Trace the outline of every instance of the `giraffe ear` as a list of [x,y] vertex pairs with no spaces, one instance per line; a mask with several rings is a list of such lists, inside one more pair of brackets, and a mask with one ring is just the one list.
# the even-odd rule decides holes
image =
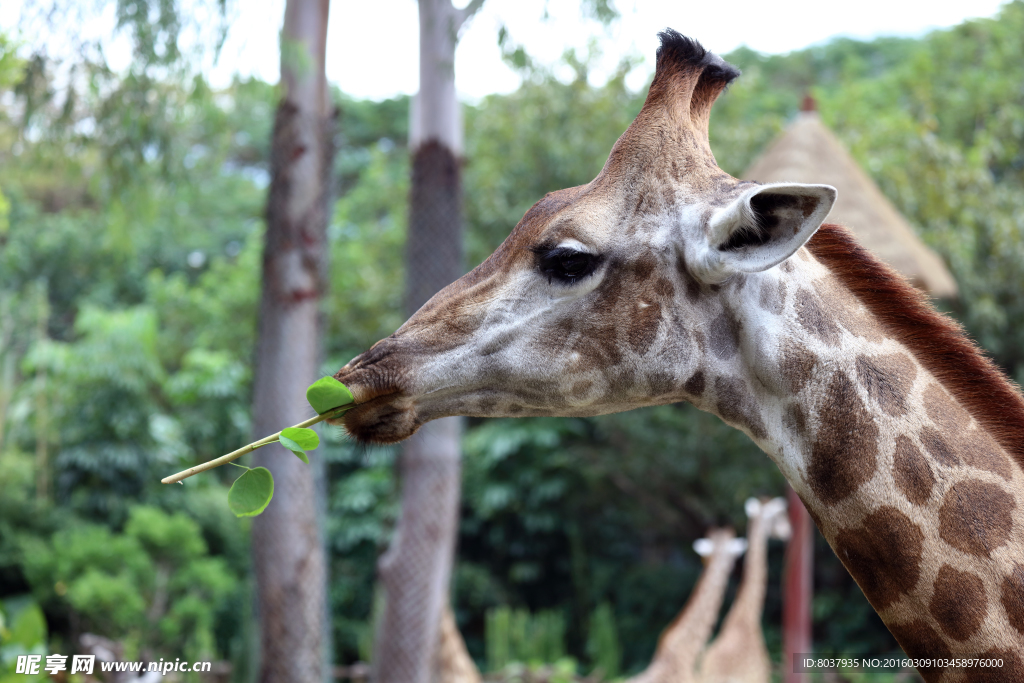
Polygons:
[[779,183],[753,187],[731,203],[713,215],[710,221],[708,239],[695,265],[698,277],[709,283],[718,283],[735,274],[765,271],[787,259],[811,237],[828,215],[837,197],[836,189],[827,185],[812,185],[792,183]]
[[746,500],[744,506],[745,512],[748,518],[753,517],[759,513],[761,509],[761,502],[758,498],[752,497]]

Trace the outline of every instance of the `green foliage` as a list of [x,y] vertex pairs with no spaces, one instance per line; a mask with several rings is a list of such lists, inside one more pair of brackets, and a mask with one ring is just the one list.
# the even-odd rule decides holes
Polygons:
[[[482,568],[497,584],[488,590],[501,601],[527,605],[533,610],[560,608],[571,614],[566,631],[569,652],[585,655],[594,635],[588,626],[598,605],[609,604],[621,643],[621,669],[635,670],[648,662],[661,631],[679,611],[703,566],[687,547],[711,525],[728,523],[743,529],[743,500],[753,495],[773,495],[785,489],[776,467],[743,435],[696,409],[664,406],[593,419],[542,419],[490,420],[471,427],[464,440],[464,501],[459,543],[460,561]],[[778,589],[770,593],[769,619],[779,617]],[[456,600],[467,600],[463,574],[456,573]],[[478,648],[471,621],[464,630],[471,652]]]
[[618,675],[621,662],[622,649],[619,641],[614,612],[610,604],[606,602],[601,602],[591,615],[588,632],[587,647],[587,654],[594,667],[603,678],[614,678]]
[[468,230],[466,237],[468,260],[473,264],[480,262],[496,248],[528,209],[548,192],[587,183],[600,172],[611,146],[639,111],[644,96],[627,90],[624,80],[632,65],[626,62],[606,85],[596,88],[589,86],[586,64],[572,55],[570,62],[576,74],[571,83],[562,83],[549,73],[534,71],[517,91],[508,95],[492,95],[466,114],[468,164],[464,176]]
[[191,560],[205,553],[206,548],[201,536],[199,526],[189,517],[180,513],[168,515],[158,508],[143,506],[133,508],[124,530],[126,535],[136,539],[149,556],[157,561],[177,565],[185,565]]
[[133,506],[123,532],[118,533],[100,525],[71,522],[48,538],[27,536],[22,539],[23,568],[35,596],[48,609],[73,613],[80,628],[133,644],[134,648],[159,648],[160,653],[182,652],[199,658],[214,653],[214,628],[218,610],[237,588],[237,581],[221,558],[210,557],[198,524],[183,513],[168,514],[155,507]]
[[559,660],[565,655],[565,615],[555,611],[546,611],[534,614],[522,609],[514,610],[506,606],[490,609],[486,616],[487,664],[491,671],[501,670],[511,663],[518,662],[536,665]]
[[232,484],[228,494],[228,504],[234,514],[239,517],[259,515],[267,506],[273,495],[274,487],[273,478],[269,470],[263,467],[249,468]]
[[24,597],[6,600],[6,604],[0,605],[0,615],[2,615],[2,642],[5,650],[19,648],[24,652],[32,652],[45,645],[47,638],[47,627],[44,614],[37,604],[30,599]]
[[[363,150],[363,165],[359,166],[358,181],[335,204],[333,217],[328,230],[331,289],[324,302],[325,338],[328,357],[332,359],[329,374],[380,339],[392,333],[404,320],[402,301],[403,284],[402,259],[404,248],[409,172],[407,151],[394,145],[389,137],[383,137]],[[389,133],[397,138],[400,131],[394,130]]]
[[44,614],[37,603],[28,595],[9,597],[0,603],[0,683],[15,683],[21,681],[36,681],[41,682],[50,680],[44,673],[29,677],[25,674],[15,674],[18,656],[27,654],[44,656],[49,654],[47,647],[47,626]]
[[[94,61],[62,66],[24,45],[19,59],[10,40],[0,37],[0,340],[0,596],[33,590],[53,628],[51,647],[68,647],[72,624],[121,641],[131,651],[159,646],[163,655],[245,659],[248,559],[247,539],[225,505],[226,488],[215,477],[195,487],[159,487],[159,475],[174,463],[200,458],[249,436],[249,371],[258,287],[265,157],[272,120],[273,88],[250,80],[218,94],[177,67],[175,31],[193,21],[171,17],[175,3],[121,3],[119,19],[133,37],[137,60],[125,75]],[[141,501],[184,512],[172,515],[135,504]],[[50,494],[36,485],[42,472],[53,484]]]
[[282,445],[293,453],[308,465],[309,462],[304,450],[312,450],[318,447],[319,443],[319,438],[313,430],[301,428],[285,428],[281,433],[279,440]]
[[321,415],[342,406],[353,402],[352,394],[345,385],[333,377],[328,376],[320,379],[309,386],[306,393],[307,400],[317,413]]

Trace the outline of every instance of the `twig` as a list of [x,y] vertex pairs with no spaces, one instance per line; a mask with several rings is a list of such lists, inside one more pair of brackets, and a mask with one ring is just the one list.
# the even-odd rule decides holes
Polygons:
[[[179,482],[186,478],[231,462],[246,454],[271,443],[279,441],[281,431],[249,444],[232,452],[215,459],[187,469],[162,479],[161,483],[170,484]],[[309,419],[294,426],[294,428],[307,428],[322,421],[339,416],[352,407],[351,403]]]

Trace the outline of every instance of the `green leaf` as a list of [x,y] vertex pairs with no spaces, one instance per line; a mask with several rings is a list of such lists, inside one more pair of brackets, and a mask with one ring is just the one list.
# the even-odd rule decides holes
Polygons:
[[281,436],[286,437],[295,443],[301,448],[306,451],[316,449],[319,445],[320,441],[318,435],[314,430],[306,428],[289,427],[281,430]]
[[321,415],[334,409],[353,402],[353,395],[344,384],[332,377],[328,376],[318,380],[307,388],[307,399],[310,405]]
[[46,642],[47,636],[47,626],[42,610],[33,600],[27,604],[12,620],[10,630],[6,639],[8,643],[20,645],[25,648],[30,649]]
[[263,467],[256,467],[248,470],[233,483],[228,494],[229,507],[234,514],[239,517],[258,515],[266,508],[273,496],[274,484],[272,475],[269,470]]
[[301,460],[307,464],[309,463],[308,457],[301,446],[293,440],[287,437],[282,434],[279,438],[281,445],[292,452],[294,454]]

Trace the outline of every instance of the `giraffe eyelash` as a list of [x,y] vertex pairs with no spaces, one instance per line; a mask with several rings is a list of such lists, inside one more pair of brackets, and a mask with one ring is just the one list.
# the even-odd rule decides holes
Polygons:
[[599,255],[592,254],[574,249],[570,247],[552,247],[548,245],[542,245],[531,250],[536,254],[538,268],[543,275],[547,276],[549,284],[554,280],[567,285],[574,284],[593,274],[602,259]]

